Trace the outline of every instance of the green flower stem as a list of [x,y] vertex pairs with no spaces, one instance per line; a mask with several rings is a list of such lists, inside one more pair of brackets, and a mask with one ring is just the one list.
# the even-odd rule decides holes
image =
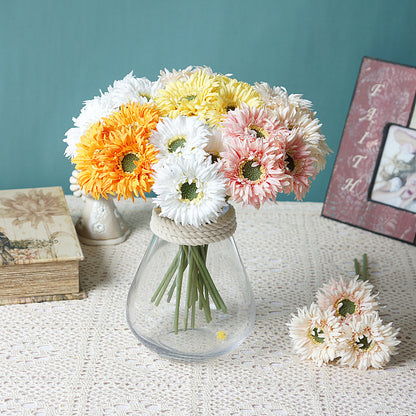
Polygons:
[[199,298],[201,307],[200,308],[200,309],[204,309],[205,316],[207,323],[211,322],[212,319],[210,306],[209,303],[209,299],[204,297],[203,289],[203,285],[201,281],[202,280],[198,280],[198,284],[197,288],[199,292],[200,296]]
[[196,249],[191,251],[192,255],[196,261],[200,272],[205,284],[208,288],[211,296],[217,308],[217,309],[221,309],[224,313],[227,313],[227,309],[224,302],[221,297],[217,290],[208,270],[207,269],[205,264],[199,252],[200,251]]
[[360,271],[360,265],[357,259],[354,259],[354,264],[355,272],[358,276],[359,274],[359,279],[364,280],[364,281],[368,280],[368,257],[366,253],[364,253],[363,256],[362,263],[362,267]]
[[[174,320],[174,331],[176,335],[179,331],[179,320],[181,301],[184,308],[184,329],[185,331],[190,327],[195,328],[197,301],[199,309],[204,311],[205,319],[208,324],[212,319],[210,300],[211,299],[217,309],[227,313],[227,308],[216,287],[207,268],[206,263],[208,249],[208,245],[194,246],[185,246],[180,246],[176,255],[155,292],[151,300],[158,306],[165,294],[169,285],[171,285],[167,293],[167,302],[170,302],[176,290]],[[186,269],[188,269],[187,274],[186,289],[182,290],[184,284],[183,280],[185,276]],[[182,299],[182,291],[185,292],[185,299]]]
[[207,303],[208,303],[209,306],[209,294],[208,287],[204,285],[205,298]]
[[176,279],[176,304],[175,308],[174,327],[175,334],[179,333],[178,332],[179,314],[180,303],[182,288],[182,284],[184,271],[187,266],[187,255],[184,247],[182,245],[180,249],[181,254],[181,258],[179,267]]
[[195,327],[195,304],[192,305],[191,320],[191,328],[194,329]]
[[178,252],[175,257],[169,268],[156,291],[153,296],[151,300],[151,302],[155,302],[156,299],[156,305],[159,305],[160,302],[166,290],[166,289],[175,273],[178,267],[179,261],[180,252]]
[[191,247],[185,246],[184,250],[188,251],[189,266],[188,275],[188,279],[187,283],[185,303],[184,326],[184,330],[186,331],[188,327],[188,321],[189,309],[192,307],[193,303],[192,304],[193,286],[194,286],[196,282],[194,282],[194,262],[190,254]]
[[174,291],[176,287],[176,279],[174,279],[172,283],[171,287],[168,292],[167,301],[169,304],[173,296]]
[[364,254],[363,257],[363,263],[362,270],[363,268],[362,275],[362,279],[364,280],[368,280],[368,261],[367,254]]
[[189,292],[187,292],[187,302],[186,304],[189,309],[195,301],[194,296],[194,291],[193,289],[197,279],[197,269],[195,269],[195,262],[191,254],[192,247],[191,246],[187,246],[188,254],[189,265],[188,278],[188,284]]

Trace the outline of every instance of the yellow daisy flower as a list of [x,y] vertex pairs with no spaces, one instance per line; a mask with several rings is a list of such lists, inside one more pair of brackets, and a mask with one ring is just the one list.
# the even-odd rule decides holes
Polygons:
[[194,73],[185,81],[181,80],[169,82],[165,89],[161,89],[155,98],[155,102],[163,116],[167,116],[171,118],[175,118],[180,115],[187,116],[198,116],[204,120],[208,110],[218,98],[218,91],[219,83],[215,76],[208,74],[204,69]]
[[264,104],[259,95],[252,86],[247,83],[238,81],[238,80],[230,78],[226,76],[218,76],[216,77],[220,84],[219,89],[219,99],[211,106],[207,115],[207,120],[210,125],[214,126],[222,122],[228,111],[232,111],[239,107],[245,102],[250,107],[262,107]]

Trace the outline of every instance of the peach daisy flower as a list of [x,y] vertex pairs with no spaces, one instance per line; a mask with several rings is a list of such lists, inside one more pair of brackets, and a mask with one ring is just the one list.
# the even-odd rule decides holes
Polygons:
[[330,283],[326,284],[317,294],[317,304],[322,309],[329,309],[343,320],[348,320],[354,316],[361,315],[376,310],[378,305],[375,299],[377,295],[372,294],[373,286],[367,281],[360,280],[358,275],[353,279],[345,280],[341,278],[338,280],[332,279]]
[[221,168],[227,181],[227,192],[235,202],[241,202],[245,205],[252,205],[258,208],[268,200],[275,202],[277,194],[290,184],[284,170],[284,153],[276,145],[263,141],[252,141],[248,139],[229,139],[226,152],[221,153],[222,163]]
[[278,118],[269,115],[265,107],[249,107],[247,104],[243,103],[241,107],[229,112],[222,124],[225,136],[240,138],[250,137],[254,140],[260,139],[263,140],[272,140],[280,136],[290,134],[290,131],[283,127],[279,122]]
[[311,359],[320,366],[333,360],[338,356],[337,345],[338,339],[341,334],[341,324],[335,315],[328,310],[324,311],[320,310],[316,304],[312,304],[310,308],[304,307],[298,310],[298,315],[292,314],[291,322],[287,324],[289,328],[289,335],[293,341],[294,351],[303,359]]
[[289,185],[285,188],[285,192],[289,193],[293,191],[297,200],[301,200],[305,196],[306,192],[310,189],[311,181],[317,174],[317,170],[315,164],[316,160],[312,155],[308,145],[306,145],[301,136],[297,132],[293,132],[285,138],[285,169],[286,173],[290,179]]
[[331,151],[326,142],[325,137],[321,131],[321,124],[312,108],[312,103],[308,100],[304,99],[301,94],[288,94],[285,88],[281,87],[270,87],[268,83],[263,82],[261,83],[255,83],[254,88],[264,102],[266,107],[270,113],[278,117],[281,123],[290,130],[297,130],[302,137],[305,143],[309,145],[311,153],[315,160],[316,167],[318,172],[324,168],[326,163],[325,158]]
[[343,325],[339,349],[340,359],[339,364],[357,368],[363,370],[370,367],[377,368],[381,368],[387,364],[390,360],[391,356],[397,354],[396,346],[401,342],[396,337],[400,331],[393,328],[391,323],[384,325],[377,312],[374,311],[363,315],[354,315],[348,325]]

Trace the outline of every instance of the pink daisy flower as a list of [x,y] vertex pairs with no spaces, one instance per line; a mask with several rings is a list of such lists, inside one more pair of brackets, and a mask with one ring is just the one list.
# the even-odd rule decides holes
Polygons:
[[234,201],[243,203],[243,205],[252,205],[258,208],[268,200],[275,201],[277,194],[283,191],[289,184],[284,168],[284,153],[277,145],[264,141],[253,141],[249,139],[230,139],[227,144],[227,150],[221,154],[222,160],[221,170],[222,170],[226,179],[228,186],[227,192]]
[[246,104],[244,104],[240,107],[233,111],[228,112],[227,116],[222,124],[224,133],[225,136],[238,138],[242,139],[248,137],[254,140],[272,140],[287,135],[291,132],[283,127],[279,122],[278,118],[270,115],[265,107],[250,107]]
[[311,180],[317,175],[316,160],[312,155],[308,145],[303,140],[301,135],[294,131],[285,139],[285,151],[286,155],[285,160],[285,170],[290,179],[289,185],[285,188],[285,192],[289,193],[293,191],[297,200],[301,200],[309,189],[311,184]]
[[359,280],[358,275],[353,279],[345,280],[341,278],[338,280],[332,279],[332,281],[324,286],[317,294],[317,304],[322,309],[329,309],[343,320],[349,320],[354,316],[361,315],[368,313],[377,309],[378,305],[375,299],[376,295],[372,294],[373,286],[367,281]]

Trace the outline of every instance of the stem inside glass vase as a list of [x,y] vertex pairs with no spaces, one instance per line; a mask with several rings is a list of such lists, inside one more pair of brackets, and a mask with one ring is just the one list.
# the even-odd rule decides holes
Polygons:
[[217,310],[221,310],[227,314],[227,308],[222,298],[217,289],[206,264],[207,255],[209,244],[196,246],[184,245],[180,245],[178,251],[155,292],[151,300],[158,307],[166,293],[166,300],[169,304],[176,290],[175,304],[174,325],[174,332],[178,335],[179,327],[179,318],[181,303],[184,308],[184,332],[188,329],[190,324],[191,329],[195,329],[195,316],[197,308],[204,311],[205,319],[207,323],[211,322],[212,318],[210,305],[212,301]]

